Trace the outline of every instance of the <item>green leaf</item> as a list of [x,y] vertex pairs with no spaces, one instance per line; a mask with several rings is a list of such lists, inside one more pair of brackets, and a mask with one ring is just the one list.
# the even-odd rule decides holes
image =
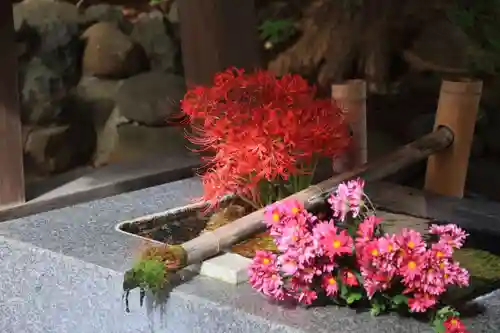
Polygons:
[[391,302],[396,305],[408,304],[408,297],[404,295],[400,294],[401,295],[397,295],[393,297],[392,296]]
[[381,299],[375,295],[372,299],[371,304],[371,312],[372,316],[377,316],[384,312],[387,308],[387,306],[382,299]]
[[340,296],[344,299],[346,300],[348,296],[349,292],[349,291],[346,285],[345,284],[341,284],[340,291]]
[[279,43],[284,41],[291,37],[295,32],[294,22],[288,19],[284,19],[282,20],[267,20],[262,23],[259,28],[260,34],[261,39],[270,41],[274,43]]
[[357,301],[362,299],[362,293],[358,292],[353,292],[349,293],[347,298],[346,300],[347,304],[352,304]]
[[438,333],[445,333],[446,330],[443,324],[444,322],[441,320],[437,319],[433,321],[432,326],[435,332]]

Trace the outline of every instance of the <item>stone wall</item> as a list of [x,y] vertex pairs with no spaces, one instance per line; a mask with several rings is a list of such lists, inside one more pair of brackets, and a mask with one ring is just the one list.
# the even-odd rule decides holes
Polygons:
[[25,163],[27,172],[39,176],[62,172],[79,165],[88,164],[100,166],[113,162],[139,159],[151,154],[166,154],[187,152],[182,128],[169,125],[168,119],[179,111],[179,102],[186,90],[180,62],[180,48],[177,36],[178,22],[175,5],[165,13],[156,9],[139,14],[130,20],[122,7],[105,4],[93,5],[82,9],[70,3],[51,0],[25,0],[13,5],[15,26],[19,60],[19,88],[22,114]]

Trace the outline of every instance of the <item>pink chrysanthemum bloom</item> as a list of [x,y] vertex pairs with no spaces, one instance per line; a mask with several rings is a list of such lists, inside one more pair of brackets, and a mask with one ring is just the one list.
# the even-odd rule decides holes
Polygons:
[[348,213],[351,212],[354,218],[359,216],[361,209],[364,205],[363,199],[364,197],[364,181],[361,179],[358,179],[339,184],[335,192],[330,197],[328,201],[332,209],[334,217],[338,218],[340,221],[344,221]]
[[426,312],[430,307],[434,306],[437,302],[437,301],[436,297],[431,295],[425,294],[420,294],[416,293],[413,297],[408,299],[408,305],[410,309],[410,311],[415,312]]
[[465,231],[454,224],[448,224],[446,225],[431,225],[429,232],[439,236],[439,242],[450,246],[458,249],[462,247],[468,234]]
[[328,274],[322,277],[322,286],[325,291],[327,296],[333,296],[337,295],[338,291],[338,284],[336,279],[330,274]]
[[400,253],[402,260],[407,256],[422,255],[426,252],[426,245],[422,238],[421,234],[417,231],[404,228],[401,233],[395,236],[396,243],[400,249]]
[[296,298],[299,302],[305,305],[309,305],[312,304],[313,301],[317,299],[317,295],[316,291],[307,288],[303,288],[298,294]]
[[338,218],[340,221],[344,221],[346,216],[350,211],[350,190],[346,184],[342,183],[338,185],[337,189],[334,194],[332,194],[328,200],[328,202],[331,206],[333,213],[334,217]]
[[371,215],[367,217],[359,224],[357,232],[357,237],[356,241],[361,241],[359,242],[371,240],[374,236],[374,232],[376,227],[382,222],[382,219],[375,216],[375,215]]
[[264,251],[256,251],[256,254],[249,268],[249,274],[250,278],[249,281],[252,287],[266,296],[279,300],[285,299],[285,291],[283,287],[284,283],[278,271],[276,263],[276,256],[270,252]]
[[281,236],[275,236],[275,242],[277,246],[280,251],[286,251],[290,248],[295,248],[301,245],[307,245],[307,243],[312,242],[312,235],[303,225],[291,223],[283,227],[281,231],[282,232]]
[[364,198],[364,189],[365,181],[360,178],[354,180],[350,180],[347,184],[349,191],[349,206],[354,218],[359,217],[360,211],[364,204],[363,200]]
[[371,299],[374,294],[379,291],[383,291],[388,289],[391,285],[392,275],[385,273],[379,271],[373,268],[361,267],[361,274],[363,277],[363,286],[367,293],[368,298]]
[[453,284],[457,285],[461,287],[467,287],[469,284],[470,277],[469,273],[466,269],[462,268],[458,262],[454,262],[445,266],[444,271],[444,279],[446,284]]
[[353,250],[353,241],[352,239],[345,230],[339,231],[332,223],[322,222],[317,224],[313,230],[313,236],[316,242],[323,251],[323,253],[331,258],[333,258],[338,255],[348,254],[352,254]]
[[343,284],[353,287],[359,286],[359,282],[356,276],[353,271],[349,269],[346,269],[342,271],[342,280]]
[[414,256],[412,257],[407,257],[402,263],[400,267],[399,273],[403,278],[405,282],[413,280],[418,277],[420,273],[425,267],[425,262],[423,257]]
[[445,333],[467,333],[467,331],[465,325],[461,322],[459,318],[455,317],[449,317],[443,324],[443,325],[445,329]]
[[286,275],[290,276],[295,274],[299,269],[303,268],[303,266],[299,261],[297,257],[297,253],[293,253],[287,251],[283,254],[279,256],[278,255],[277,261],[279,264],[282,272]]

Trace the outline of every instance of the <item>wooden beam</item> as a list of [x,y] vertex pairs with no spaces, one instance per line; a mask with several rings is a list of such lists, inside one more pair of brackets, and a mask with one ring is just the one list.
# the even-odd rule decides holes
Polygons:
[[255,5],[253,0],[181,0],[179,4],[180,30],[183,63],[187,86],[211,84],[214,74],[231,66],[252,70],[260,66],[260,60],[257,35],[257,25]]
[[21,203],[25,201],[24,179],[22,155],[23,149],[22,145],[20,111],[18,95],[18,73],[17,58],[13,22],[12,5],[10,1],[0,1],[0,43],[1,47],[0,58],[0,206],[6,206]]

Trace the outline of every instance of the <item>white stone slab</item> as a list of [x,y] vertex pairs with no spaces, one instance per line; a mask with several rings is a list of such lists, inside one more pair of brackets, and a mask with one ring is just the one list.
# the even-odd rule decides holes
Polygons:
[[203,262],[201,266],[200,274],[212,278],[235,285],[248,281],[248,267],[251,262],[251,259],[242,256],[238,254],[230,253],[225,253],[225,254],[212,258]]

